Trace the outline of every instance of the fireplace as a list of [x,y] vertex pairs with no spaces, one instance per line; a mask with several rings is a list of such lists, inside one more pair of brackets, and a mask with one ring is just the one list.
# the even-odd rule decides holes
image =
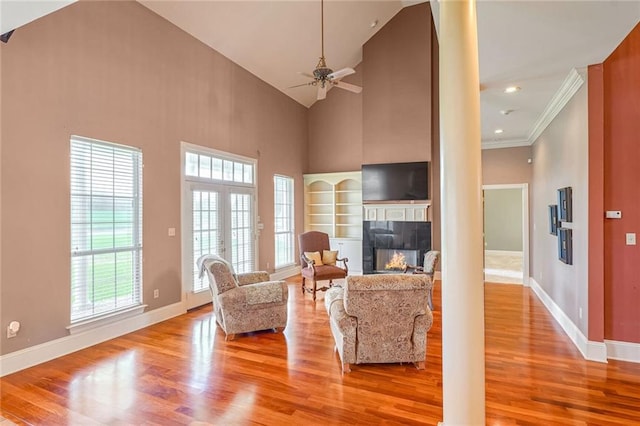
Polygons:
[[406,266],[402,265],[385,268],[396,254],[396,260],[404,255],[404,264],[412,266],[422,266],[422,261],[425,253],[431,249],[431,222],[403,221],[363,221],[363,270],[364,274],[402,272],[406,270]]
[[374,273],[394,273],[405,272],[408,267],[415,266],[418,264],[419,250],[390,249],[382,248],[375,248],[375,268]]

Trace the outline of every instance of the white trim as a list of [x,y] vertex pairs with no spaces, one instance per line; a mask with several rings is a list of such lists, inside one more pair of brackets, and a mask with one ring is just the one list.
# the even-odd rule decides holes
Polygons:
[[523,255],[523,251],[518,251],[498,250],[487,250],[489,249],[485,250],[485,254],[496,255],[504,255],[521,256]]
[[514,147],[531,146],[529,139],[510,139],[506,140],[500,140],[486,141],[482,141],[481,145],[481,149],[497,149]]
[[558,90],[554,95],[549,103],[532,128],[529,134],[528,139],[530,145],[534,143],[535,141],[555,118],[571,99],[579,89],[585,81],[574,67],[569,73]]
[[570,339],[582,354],[584,358],[588,360],[607,363],[607,347],[604,342],[589,341],[572,321],[535,280],[532,276],[529,280],[532,290],[562,328]]
[[106,315],[92,318],[72,324],[66,327],[70,334],[77,334],[83,332],[132,317],[142,314],[148,305],[143,304],[119,311],[110,313]]
[[618,360],[631,362],[640,363],[640,344],[636,343],[625,342],[619,341],[605,340],[604,342],[606,346],[607,354],[609,355],[608,358]]
[[293,265],[286,267],[280,268],[270,275],[270,280],[281,280],[297,275],[301,274],[301,269],[299,265]]
[[140,315],[82,332],[67,336],[17,351],[4,355],[0,357],[0,377],[68,354],[140,329],[186,313],[182,301],[166,306],[144,313]]

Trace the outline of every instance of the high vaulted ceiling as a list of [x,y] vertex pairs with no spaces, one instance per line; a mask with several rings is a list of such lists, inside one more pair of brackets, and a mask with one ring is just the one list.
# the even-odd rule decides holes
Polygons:
[[[549,112],[549,107],[573,68],[583,72],[586,66],[603,61],[640,20],[640,1],[487,1],[479,0],[477,4],[483,147],[498,147],[530,144]],[[314,69],[320,55],[320,0],[247,1],[243,0],[216,1],[138,0],[145,6],[197,38],[303,105],[310,106],[315,100],[315,87],[288,88],[309,81],[300,72],[310,73]],[[328,66],[336,70],[345,67],[354,67],[362,60],[362,45],[401,9],[417,2],[394,0],[325,0],[325,53]],[[0,0],[0,34],[67,4],[73,0],[41,2]],[[521,88],[516,94],[504,94],[504,88],[513,84]],[[437,26],[440,4],[432,1],[433,16]],[[493,133],[497,129],[503,129],[501,134]],[[499,111],[513,111],[506,115]]]

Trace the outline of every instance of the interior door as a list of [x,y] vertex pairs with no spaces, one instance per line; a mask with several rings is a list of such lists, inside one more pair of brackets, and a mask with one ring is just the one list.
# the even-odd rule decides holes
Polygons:
[[191,252],[190,260],[191,270],[190,279],[184,283],[186,296],[187,310],[211,302],[211,297],[207,275],[200,278],[196,262],[199,257],[205,254],[217,254],[231,263],[237,273],[253,271],[255,266],[255,220],[253,191],[249,189],[210,184],[191,184],[189,190],[187,201],[191,211],[190,227],[187,231],[191,242],[187,249]]

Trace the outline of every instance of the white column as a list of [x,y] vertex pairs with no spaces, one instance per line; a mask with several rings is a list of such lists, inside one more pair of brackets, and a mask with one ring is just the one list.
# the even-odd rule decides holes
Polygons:
[[443,425],[485,425],[484,333],[483,232],[481,154],[481,139],[476,8],[475,0],[440,0],[439,62],[440,92],[440,131],[442,238],[442,343],[443,377]]

